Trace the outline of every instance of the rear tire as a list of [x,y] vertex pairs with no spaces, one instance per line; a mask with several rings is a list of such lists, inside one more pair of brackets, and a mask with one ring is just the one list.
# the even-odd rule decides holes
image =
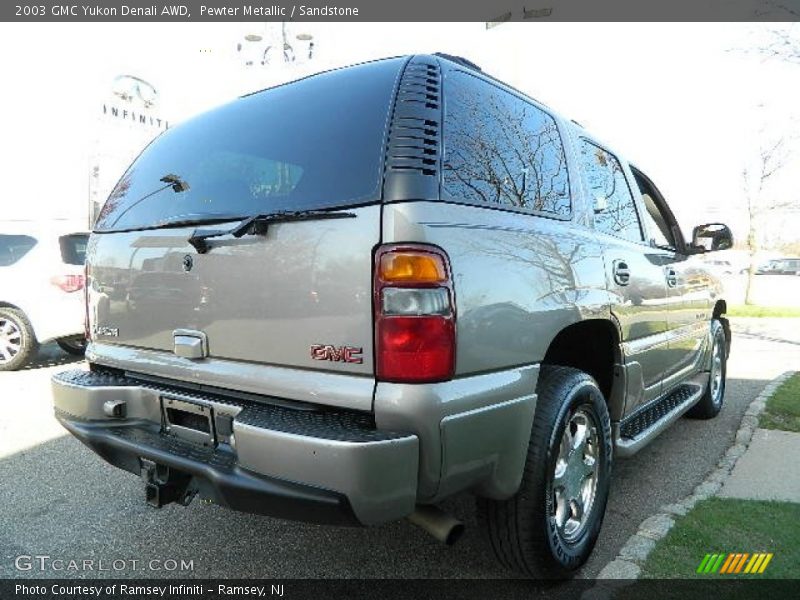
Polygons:
[[67,353],[74,356],[84,356],[86,349],[86,340],[82,337],[76,337],[74,338],[65,338],[57,340],[57,343],[60,348]]
[[603,394],[592,377],[574,368],[543,366],[537,388],[538,400],[521,485],[516,494],[507,500],[478,499],[478,517],[499,562],[505,567],[531,577],[542,578],[566,578],[586,562],[596,542],[602,523],[609,491],[612,460],[612,439],[609,415]]
[[711,343],[709,369],[709,381],[705,391],[699,402],[692,407],[686,414],[687,417],[699,419],[710,419],[716,417],[719,413],[724,403],[724,397],[726,389],[727,361],[727,339],[723,325],[720,320],[714,318],[711,322]]
[[22,311],[10,308],[0,307],[0,371],[13,371],[24,367],[30,360],[36,356],[38,349],[38,343],[30,323]]

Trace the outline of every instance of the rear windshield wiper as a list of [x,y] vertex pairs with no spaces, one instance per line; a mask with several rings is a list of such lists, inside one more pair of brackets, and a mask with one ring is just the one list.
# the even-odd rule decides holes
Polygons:
[[196,229],[187,241],[201,254],[205,253],[209,250],[208,239],[222,236],[231,235],[236,238],[240,238],[246,235],[265,235],[269,225],[273,223],[314,220],[350,218],[356,217],[355,213],[345,212],[335,212],[319,210],[310,210],[306,211],[283,211],[274,213],[253,215],[245,218],[232,229]]

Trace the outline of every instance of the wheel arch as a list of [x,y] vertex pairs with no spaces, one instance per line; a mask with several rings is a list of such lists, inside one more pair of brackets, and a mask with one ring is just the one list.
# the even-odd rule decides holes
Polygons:
[[564,366],[576,368],[592,376],[596,380],[608,404],[619,395],[619,386],[623,385],[617,376],[616,366],[622,364],[623,359],[620,344],[619,326],[614,319],[606,318],[581,320],[560,330],[550,343],[542,361],[542,365]]
[[723,299],[718,299],[715,304],[712,313],[712,319],[718,319],[722,324],[726,338],[726,359],[730,356],[732,336],[729,320],[726,316],[727,310],[727,302]]

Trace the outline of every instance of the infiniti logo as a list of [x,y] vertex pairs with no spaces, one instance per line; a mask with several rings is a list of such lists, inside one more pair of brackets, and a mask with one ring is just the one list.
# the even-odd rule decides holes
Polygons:
[[125,101],[130,101],[135,98],[142,103],[145,108],[149,108],[154,105],[158,96],[158,93],[154,86],[140,78],[130,75],[120,75],[113,80],[112,87],[113,93]]

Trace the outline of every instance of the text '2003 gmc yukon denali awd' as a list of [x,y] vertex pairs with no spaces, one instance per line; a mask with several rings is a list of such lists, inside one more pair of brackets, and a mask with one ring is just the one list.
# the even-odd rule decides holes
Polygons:
[[561,576],[584,564],[599,534],[609,489],[612,457],[631,455],[684,413],[710,419],[721,409],[730,339],[720,287],[694,256],[732,245],[729,228],[716,224],[699,226],[688,244],[660,193],[647,176],[575,124],[457,58],[435,55],[387,59],[329,72],[247,96],[163,133],[142,153],[120,180],[99,216],[88,248],[88,372],[62,372],[53,380],[56,415],[69,431],[111,463],[143,477],[150,504],[188,503],[197,493],[231,509],[311,522],[370,525],[408,516],[446,541],[455,538],[458,523],[430,507],[455,492],[472,491],[492,546],[502,564],[532,576]]

